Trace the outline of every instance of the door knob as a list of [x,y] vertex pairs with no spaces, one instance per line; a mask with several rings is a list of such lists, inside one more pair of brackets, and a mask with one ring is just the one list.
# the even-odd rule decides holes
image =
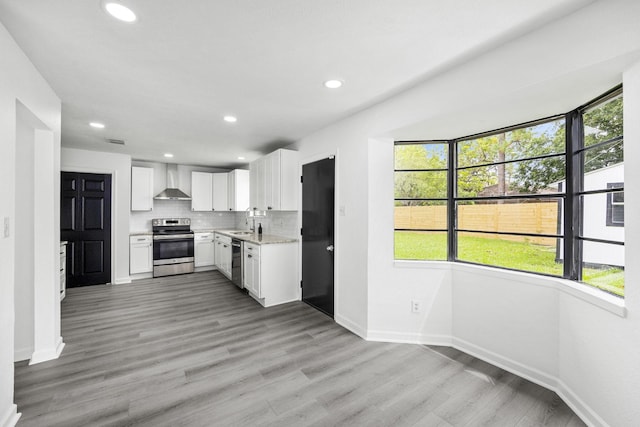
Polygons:
[[326,247],[326,250],[330,252],[333,252],[334,250],[334,245],[330,245]]

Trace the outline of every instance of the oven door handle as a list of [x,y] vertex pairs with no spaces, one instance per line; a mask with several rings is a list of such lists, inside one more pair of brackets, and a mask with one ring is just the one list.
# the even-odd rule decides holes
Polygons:
[[194,238],[193,234],[177,234],[175,235],[155,235],[153,236],[153,240],[193,240]]

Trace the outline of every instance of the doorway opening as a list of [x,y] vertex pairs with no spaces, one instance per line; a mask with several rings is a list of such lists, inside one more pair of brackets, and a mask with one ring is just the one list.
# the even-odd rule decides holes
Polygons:
[[57,357],[64,345],[59,334],[60,319],[58,285],[56,277],[59,242],[55,233],[57,216],[52,214],[55,209],[55,176],[54,133],[27,107],[16,99],[15,140],[15,169],[14,278],[14,361],[29,360],[30,364],[37,363]]
[[335,156],[303,165],[302,170],[302,295],[302,301],[330,316],[334,317],[334,260],[335,176]]

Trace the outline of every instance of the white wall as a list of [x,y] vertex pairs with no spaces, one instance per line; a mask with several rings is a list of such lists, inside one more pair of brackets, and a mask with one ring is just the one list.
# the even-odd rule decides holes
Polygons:
[[117,284],[127,283],[131,281],[129,275],[129,237],[131,173],[131,159],[129,155],[66,148],[62,148],[61,170],[69,172],[81,172],[105,174],[112,174],[112,283]]
[[[625,117],[637,117],[640,112],[640,66],[633,67],[640,57],[640,29],[635,21],[640,14],[640,3],[629,0],[600,1],[439,75],[399,95],[319,131],[294,144],[303,159],[324,151],[336,152],[339,163],[337,184],[338,204],[346,207],[346,214],[337,218],[339,231],[336,239],[337,283],[336,321],[371,339],[450,344],[498,364],[559,392],[586,421],[594,425],[632,426],[640,419],[639,397],[640,371],[640,345],[637,312],[640,307],[637,287],[640,271],[629,264],[626,271],[627,295],[625,303],[580,284],[488,268],[444,263],[393,262],[393,139],[437,139],[458,137],[568,111],[621,83],[625,69]],[[625,163],[640,161],[640,124],[625,120]],[[634,183],[640,180],[640,171],[625,171],[627,212],[633,212],[640,191]],[[640,256],[638,226],[626,225],[627,259]],[[418,299],[424,308],[421,314],[411,314],[411,299]],[[562,43],[572,39],[571,51]]]
[[368,243],[367,202],[367,165],[368,147],[365,141],[361,141],[361,132],[358,124],[349,121],[337,124],[304,139],[291,147],[300,151],[299,157],[301,165],[316,161],[331,155],[335,155],[335,205],[337,210],[342,209],[345,213],[335,222],[334,257],[335,281],[335,302],[334,311],[336,321],[361,335],[367,334],[367,303],[368,299],[367,276],[367,247]]
[[[13,425],[17,420],[17,411],[13,402],[14,318],[15,249],[16,239],[21,237],[15,228],[17,212],[15,203],[16,197],[16,170],[26,166],[17,159],[16,146],[16,135],[17,100],[21,103],[53,133],[50,143],[53,156],[50,167],[56,175],[59,170],[61,112],[60,100],[8,34],[4,26],[0,24],[0,52],[2,52],[2,67],[0,67],[0,149],[2,153],[0,162],[0,223],[7,219],[11,225],[10,236],[6,237],[0,234],[0,322],[0,426]],[[59,303],[56,286],[58,276],[51,270],[48,282],[41,285],[49,287],[51,292],[55,292],[58,299],[57,303],[54,297],[46,302],[49,309],[48,313],[58,313],[58,318],[47,319],[50,326],[48,333],[58,335],[49,337],[52,342],[60,342]],[[59,223],[59,198],[53,198],[51,206],[47,206],[48,217],[52,222]],[[59,228],[51,227],[43,238],[52,242],[59,241]],[[59,263],[58,251],[53,249],[49,255],[49,262],[55,271]],[[59,193],[59,182],[47,176],[54,190]]]
[[[15,345],[14,352],[16,361],[29,359],[34,351],[34,257],[34,206],[33,191],[16,191],[16,199],[15,210],[21,214],[15,217],[15,233],[21,237],[15,241],[15,251],[17,255],[15,261]],[[16,144],[16,163],[22,166],[16,169],[16,182],[25,189],[34,187],[34,136],[33,126],[25,115],[29,114],[24,107],[19,106],[17,111]]]

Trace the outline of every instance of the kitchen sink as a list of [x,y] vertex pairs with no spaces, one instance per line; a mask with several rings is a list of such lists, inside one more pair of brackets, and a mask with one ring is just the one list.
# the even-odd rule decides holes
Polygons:
[[230,234],[237,235],[247,235],[254,234],[254,232],[250,231],[233,231],[235,232],[230,232]]

